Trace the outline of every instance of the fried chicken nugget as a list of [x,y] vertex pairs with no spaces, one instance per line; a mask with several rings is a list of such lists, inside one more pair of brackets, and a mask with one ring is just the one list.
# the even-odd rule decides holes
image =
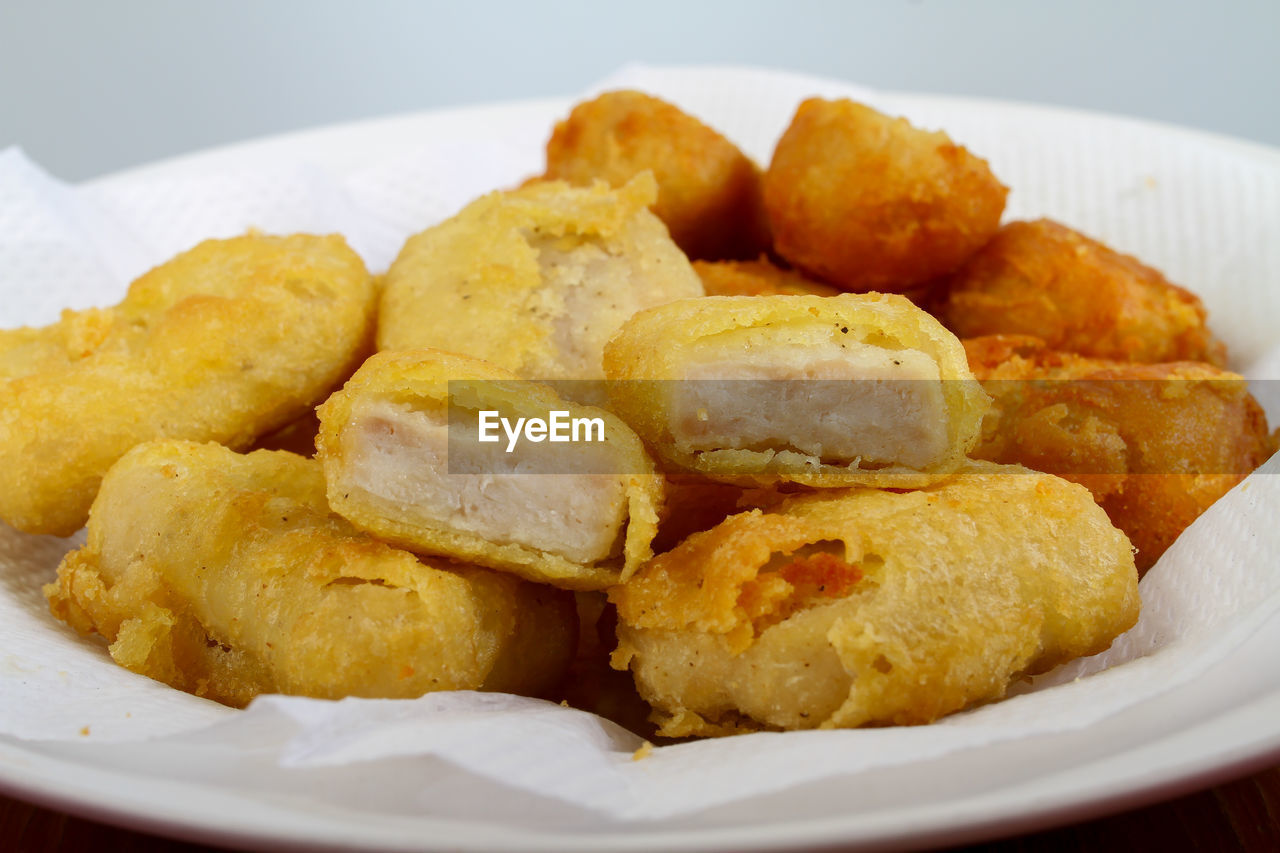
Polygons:
[[957,470],[976,440],[989,402],[970,372],[960,343],[929,315],[903,297],[890,294],[843,294],[833,297],[802,296],[712,297],[675,302],[639,313],[626,323],[606,347],[604,360],[612,406],[670,466],[726,482],[757,486],[789,482],[818,487],[869,485],[912,487],[926,484]]
[[110,642],[110,654],[121,666],[183,690],[237,707],[268,691],[330,699],[347,696],[407,698],[438,690],[480,689],[543,695],[563,676],[572,657],[576,631],[574,603],[568,594],[474,567],[425,561],[366,536],[327,509],[320,464],[284,451],[259,451],[242,456],[215,444],[163,441],[138,445],[108,471],[90,517],[87,545],[63,558],[56,581],[45,588],[53,614],[83,633],[97,632]]
[[1220,367],[1226,364],[1226,348],[1208,331],[1204,306],[1196,295],[1169,282],[1160,272],[1054,221],[1044,220],[1009,222],[994,238],[949,279],[947,295],[939,302],[938,317],[961,338],[1000,334],[1029,335],[1042,339],[1050,348],[1098,358],[1137,362],[1203,361]]
[[658,183],[658,198],[652,210],[668,227],[672,238],[691,259],[751,258],[769,247],[767,227],[762,205],[760,169],[724,136],[667,102],[636,91],[613,91],[577,105],[567,119],[557,124],[546,148],[546,177],[586,186],[598,179],[620,187],[645,170],[652,172]]
[[660,222],[647,208],[657,193],[652,177],[641,176],[616,191],[600,183],[588,188],[573,188],[562,182],[537,183],[515,191],[487,195],[467,206],[456,217],[410,238],[387,273],[378,328],[379,350],[436,348],[480,358],[534,380],[602,380],[601,357],[605,342],[629,316],[641,309],[676,299],[703,295],[699,278]]
[[239,448],[301,416],[351,373],[371,344],[376,304],[373,282],[361,260],[339,236],[250,236],[206,241],[135,280],[123,302],[112,308],[64,312],[61,322],[41,329],[0,330],[0,518],[22,531],[67,536],[83,525],[104,471],[136,443],[163,437],[211,440]]
[[694,261],[693,266],[701,280],[707,296],[747,296],[787,294],[796,295],[834,296],[842,291],[812,280],[800,273],[778,267],[763,257],[756,260],[746,261]]
[[632,669],[641,695],[654,706],[661,736],[718,735],[749,731],[927,723],[964,707],[1001,698],[1012,680],[1106,648],[1138,617],[1139,601],[1132,549],[1083,487],[1015,466],[973,463],[964,472],[924,490],[903,492],[857,489],[814,493],[790,499],[774,511],[741,513],[654,560],[609,595],[619,611],[619,642],[613,666]]
[[1145,573],[1191,522],[1277,450],[1280,434],[1269,434],[1265,415],[1240,376],[1203,363],[1183,362],[1147,365],[1088,358],[1050,350],[1041,340],[1026,337],[994,336],[963,341],[973,370],[995,402],[972,456],[1004,463],[1017,463],[1078,482],[1089,488],[1115,525],[1123,530],[1138,548],[1137,567]]
[[[650,557],[663,493],[662,481],[639,439],[620,418],[602,409],[568,403],[549,389],[482,361],[435,350],[379,353],[368,360],[344,387],[320,407],[319,459],[323,462],[331,507],[363,530],[410,550],[460,559],[571,589],[600,589],[625,579]],[[496,421],[501,416],[519,433],[519,419],[540,419],[548,425],[554,411],[562,412],[566,442],[549,433],[544,438],[515,440]],[[492,430],[487,444],[479,442],[480,412],[489,411]],[[589,424],[580,432],[573,422],[599,420],[598,433]]]
[[779,141],[764,179],[764,199],[777,253],[795,266],[844,290],[906,292],[952,271],[987,241],[998,227],[1008,190],[992,175],[986,162],[953,143],[945,133],[924,131],[854,101],[811,98],[801,103],[791,123]]

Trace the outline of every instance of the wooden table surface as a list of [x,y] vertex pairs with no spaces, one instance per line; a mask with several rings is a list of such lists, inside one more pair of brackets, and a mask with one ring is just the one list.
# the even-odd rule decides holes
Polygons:
[[[1105,818],[963,849],[967,851],[990,851],[994,853],[1025,851],[1121,851],[1131,853],[1147,850],[1170,851],[1280,851],[1280,766],[1241,779],[1159,804]],[[218,849],[128,831],[48,810],[0,795],[0,850],[10,853],[47,853],[51,851],[105,850],[126,853],[191,853]]]

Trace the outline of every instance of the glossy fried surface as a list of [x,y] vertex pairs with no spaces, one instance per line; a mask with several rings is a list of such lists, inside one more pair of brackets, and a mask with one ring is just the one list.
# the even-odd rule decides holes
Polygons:
[[[510,372],[479,360],[435,350],[378,353],[318,410],[321,424],[318,457],[323,463],[332,509],[381,539],[418,552],[459,559],[571,589],[599,589],[626,578],[650,556],[662,499],[662,482],[640,440],[623,421],[608,411],[567,402],[547,387],[519,379]],[[493,454],[464,459],[466,433],[479,409],[493,410],[513,422],[519,417],[546,419],[551,410],[604,421],[604,443],[522,444],[517,452],[504,452],[503,441],[485,445]]]
[[657,557],[625,584],[609,592],[619,612],[619,642],[613,665],[632,669],[641,695],[654,706],[661,736],[720,735],[747,731],[853,727],[871,724],[920,724],[971,705],[1001,698],[1014,678],[1104,649],[1138,617],[1137,577],[1129,541],[1111,525],[1084,487],[1014,466],[974,463],[971,469],[926,489],[906,492],[859,489],[822,492],[791,499],[772,511],[743,513]]
[[370,347],[376,306],[373,282],[360,259],[339,236],[251,236],[206,241],[137,279],[122,302],[111,308],[64,313],[61,322],[45,328],[0,331],[0,518],[22,531],[68,535],[83,525],[103,473],[137,443],[165,437],[215,441],[239,448],[303,415],[349,374]]
[[1051,348],[1097,358],[1136,362],[1202,361],[1219,366],[1226,365],[1226,348],[1207,330],[1205,309],[1198,296],[1169,282],[1160,272],[1056,222],[1046,220],[1009,222],[995,237],[950,278],[948,295],[940,302],[938,316],[961,338],[1000,334],[1036,336]]
[[467,206],[458,215],[409,239],[386,275],[377,336],[379,350],[441,349],[485,360],[530,379],[602,379],[601,353],[608,338],[636,311],[675,299],[703,295],[701,283],[684,255],[669,237],[663,224],[647,208],[657,194],[652,178],[643,175],[617,190],[600,183],[580,189],[559,181],[541,182],[510,192],[490,193]]
[[986,162],[953,143],[945,133],[924,131],[851,100],[804,100],[777,145],[764,180],[765,203],[776,251],[791,264],[843,290],[906,292],[954,270],[989,239],[998,226],[1008,190],[992,175]]
[[813,280],[796,271],[783,269],[762,257],[755,260],[741,261],[694,261],[693,266],[701,279],[707,296],[746,296],[787,294],[798,295],[834,296],[842,291]]
[[[960,343],[930,316],[900,296],[889,294],[843,294],[833,297],[801,296],[710,297],[676,302],[636,314],[609,343],[604,354],[612,406],[671,468],[726,482],[759,486],[788,482],[825,488],[858,484],[911,488],[955,471],[977,438],[988,401],[970,374]],[[837,422],[846,415],[865,421],[871,404],[882,410],[876,420],[900,446],[894,452],[913,451],[911,464],[895,457],[875,464],[868,458],[812,446],[819,419],[828,433],[847,443],[863,440],[861,429]],[[688,437],[688,406],[681,401],[705,388],[723,392],[720,400],[697,411],[700,423],[728,423],[722,445],[694,444]],[[802,395],[810,388],[867,395],[821,410],[778,403],[777,395]],[[734,421],[774,421],[785,434],[754,442],[734,432]],[[746,377],[746,393],[735,396],[740,378]],[[920,442],[902,439],[919,433]]]
[[678,108],[655,97],[634,91],[613,91],[577,105],[566,119],[557,124],[547,146],[547,177],[585,186],[598,179],[619,187],[647,169],[657,180],[659,192],[653,211],[669,228],[672,238],[691,259],[750,258],[768,247],[767,227],[762,208],[760,170],[728,139]]
[[1269,435],[1265,415],[1240,376],[1202,363],[1137,364],[1088,358],[1052,350],[1036,338],[993,336],[964,341],[973,370],[995,402],[973,457],[1023,465],[1077,481],[1088,487],[1116,525],[1126,532],[1137,548],[1138,570],[1149,569],[1177,537],[1196,518],[1277,450],[1280,434]]
[[167,441],[138,445],[111,469],[93,506],[86,545],[66,556],[46,594],[54,614],[83,633],[98,632],[110,642],[110,655],[122,666],[191,693],[240,707],[260,693],[274,692],[334,699],[346,696],[406,698],[437,690],[480,689],[543,694],[561,678],[571,660],[576,630],[572,598],[564,593],[465,565],[425,561],[366,536],[327,509],[320,464],[286,452],[260,451],[241,456],[217,445]]

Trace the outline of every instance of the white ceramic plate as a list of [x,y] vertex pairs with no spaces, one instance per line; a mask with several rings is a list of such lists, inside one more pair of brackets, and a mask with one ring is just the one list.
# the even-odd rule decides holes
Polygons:
[[[838,845],[886,848],[970,842],[1121,810],[1204,786],[1280,761],[1280,662],[1272,651],[1280,645],[1280,621],[1271,621],[1206,676],[1078,731],[1008,742],[880,772],[851,775],[663,822],[618,824],[615,832],[538,819],[490,821],[476,815],[425,814],[410,818],[246,790],[231,785],[180,778],[170,772],[191,757],[177,754],[157,763],[113,762],[68,742],[36,742],[0,737],[0,791],[95,819],[192,840],[236,846],[402,850],[628,850],[790,849]],[[272,162],[306,160],[338,173],[412,150],[420,141],[454,130],[535,120],[547,128],[570,102],[556,99],[420,114],[293,134],[193,155],[102,179],[96,185],[119,186],[146,179],[249,168]],[[1179,129],[1037,107],[935,97],[893,95],[894,102],[928,114],[965,116],[974,121],[1010,121],[1033,114],[1041,126],[1089,121],[1125,121],[1134,133],[1155,138],[1179,135],[1220,153],[1280,167],[1280,153],[1264,147]]]

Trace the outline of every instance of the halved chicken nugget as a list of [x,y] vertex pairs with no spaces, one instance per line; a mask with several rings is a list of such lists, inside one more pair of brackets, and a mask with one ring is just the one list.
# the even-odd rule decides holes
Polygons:
[[25,532],[68,535],[83,525],[104,472],[135,444],[164,437],[216,441],[238,449],[303,415],[348,376],[371,346],[376,303],[374,283],[361,260],[339,236],[250,236],[206,241],[135,280],[123,302],[112,308],[63,313],[61,322],[41,329],[0,330],[0,519]]
[[471,566],[425,560],[377,541],[328,510],[320,464],[284,451],[259,451],[243,456],[215,444],[163,441],[136,446],[109,470],[91,513],[87,544],[63,559],[56,582],[44,589],[54,614],[83,633],[97,633],[109,640],[111,656],[122,666],[191,693],[240,707],[260,693],[283,693],[333,699],[349,696],[407,698],[438,690],[480,689],[541,695],[552,689],[569,667],[577,628],[571,595]]
[[957,469],[976,440],[989,401],[971,375],[960,343],[933,318],[899,295],[844,294],[832,297],[803,296],[715,297],[680,301],[636,314],[605,347],[605,363],[612,406],[670,466],[727,482],[761,485],[787,481],[820,488],[860,484],[905,487],[924,485]]
[[574,188],[562,182],[541,182],[515,191],[489,194],[467,206],[455,217],[409,239],[387,274],[378,329],[379,350],[436,348],[484,359],[530,379],[601,380],[601,352],[607,340],[635,311],[676,299],[703,295],[698,276],[648,207],[657,193],[652,177],[643,176],[614,191],[601,182],[589,188]]
[[790,499],[774,510],[738,514],[653,560],[626,583],[609,591],[620,618],[613,666],[631,669],[642,697],[655,707],[660,736],[720,735],[738,732],[926,723],[974,704],[999,699],[1018,675],[1042,672],[1070,659],[1103,651],[1138,619],[1139,599],[1131,546],[1081,486],[1015,466],[974,463],[960,474],[921,491],[901,492],[860,489],[818,492]]
[[[359,527],[383,539],[418,552],[448,556],[572,589],[600,589],[626,578],[650,556],[662,498],[662,482],[638,437],[616,416],[601,409],[568,403],[548,388],[481,361],[440,351],[425,350],[375,354],[320,409],[319,459],[323,462],[331,507]],[[531,426],[535,418],[545,425],[541,434]]]
[[566,119],[557,124],[547,146],[546,177],[586,186],[599,179],[620,187],[642,172],[650,170],[658,182],[658,197],[652,211],[667,225],[674,240],[691,259],[749,258],[768,248],[767,226],[762,206],[760,169],[724,136],[669,103],[637,91],[613,91],[577,105]]

